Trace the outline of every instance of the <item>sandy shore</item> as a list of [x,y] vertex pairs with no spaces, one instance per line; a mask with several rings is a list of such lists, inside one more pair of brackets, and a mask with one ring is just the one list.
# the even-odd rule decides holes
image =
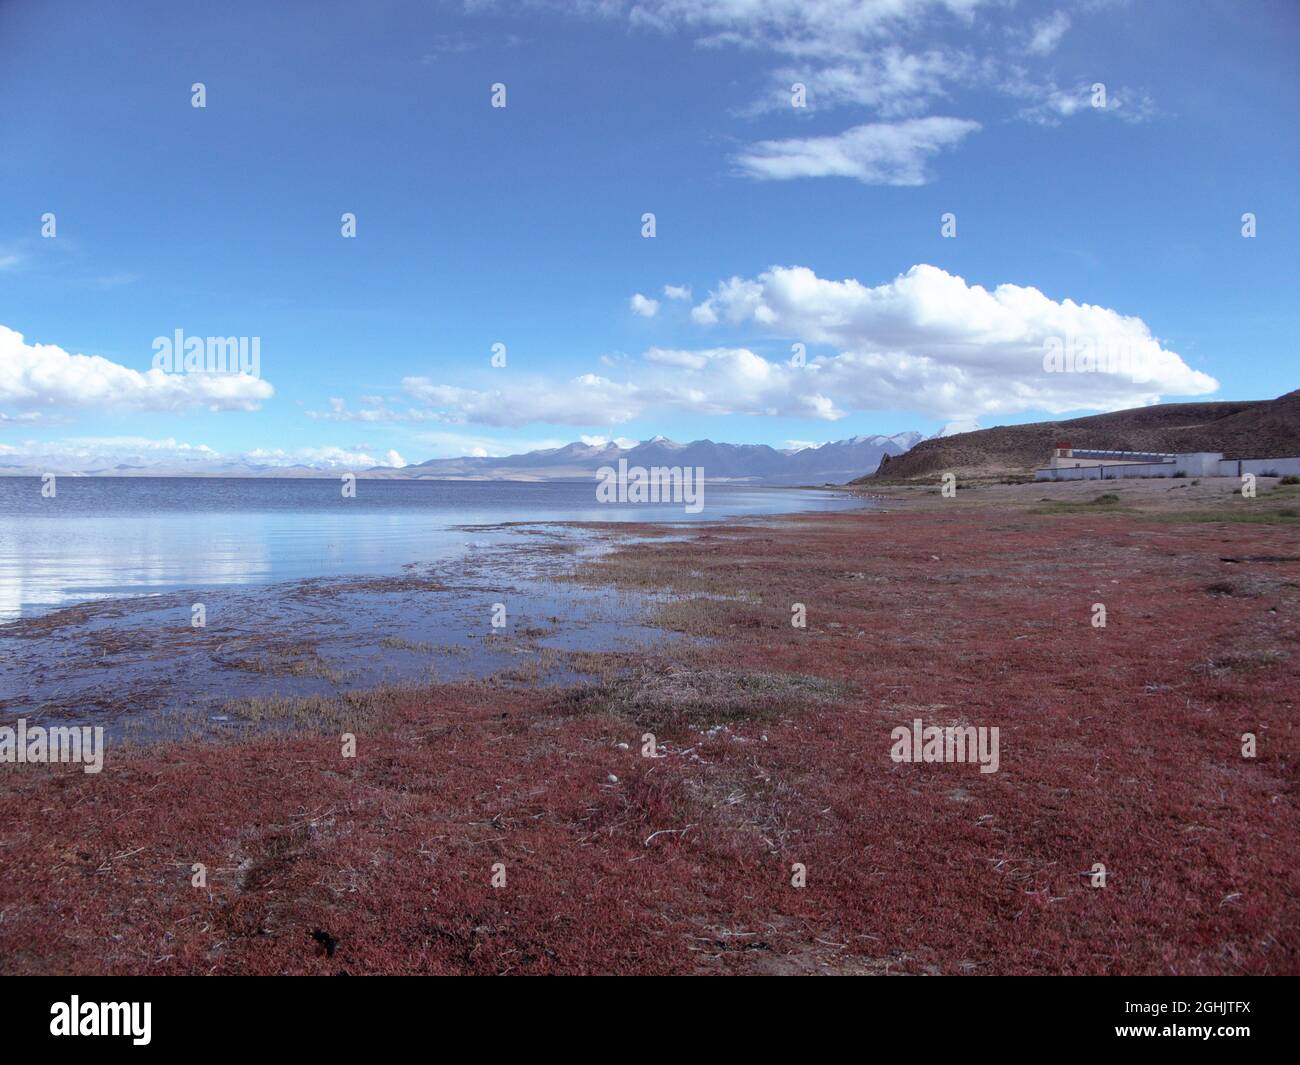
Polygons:
[[[620,528],[622,546],[555,579],[658,595],[657,623],[678,636],[651,654],[580,654],[589,683],[539,690],[506,681],[392,689],[293,706],[293,733],[110,749],[101,775],[60,767],[0,765],[0,972],[1226,973],[1300,972],[1295,718],[1300,676],[1300,548],[1296,488],[1262,482],[1260,499],[1233,497],[1234,481],[976,486],[946,500],[927,486],[880,490],[888,512],[826,514],[683,530]],[[1000,767],[891,760],[891,731],[919,719],[926,724],[999,728]],[[356,734],[356,758],[342,757],[341,733]],[[1243,734],[1256,737],[1255,757],[1243,757]]]

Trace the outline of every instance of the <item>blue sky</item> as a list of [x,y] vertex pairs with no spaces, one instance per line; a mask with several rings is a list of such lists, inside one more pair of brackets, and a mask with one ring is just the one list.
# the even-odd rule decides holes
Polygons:
[[[782,445],[971,422],[992,425],[1169,400],[1267,398],[1295,388],[1299,8],[1293,2],[1039,2],[1003,0],[645,0],[641,3],[121,3],[7,0],[0,20],[0,462],[59,455],[157,462],[239,456],[339,465],[533,449],[582,437],[712,439]],[[260,337],[260,379],[213,384],[151,372],[154,340],[182,328],[187,335]],[[1043,354],[1055,336],[1130,355],[1116,373],[1044,373]],[[342,213],[356,213],[357,237],[340,236]],[[490,366],[492,344],[506,344],[506,367]],[[506,85],[506,107],[491,107],[492,84]],[[655,213],[656,236],[641,237],[643,213]],[[944,213],[956,215],[956,237],[940,235]],[[206,86],[206,107],[191,106],[194,82]],[[790,366],[792,344],[805,344],[806,364]],[[794,83],[806,85],[806,107],[792,106]],[[1256,237],[1242,237],[1244,213],[1256,216]],[[41,236],[45,213],[55,214],[56,236]]]

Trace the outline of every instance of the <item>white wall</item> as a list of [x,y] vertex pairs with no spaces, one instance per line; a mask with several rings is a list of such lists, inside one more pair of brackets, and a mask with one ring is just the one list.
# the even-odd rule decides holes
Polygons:
[[1214,476],[1218,474],[1220,462],[1224,459],[1222,453],[1184,453],[1176,456],[1174,464],[1176,468],[1189,476]]
[[1036,470],[1036,480],[1119,479],[1138,477],[1170,477],[1180,472],[1188,477],[1221,476],[1237,477],[1242,473],[1252,473],[1258,476],[1266,472],[1281,475],[1300,475],[1300,457],[1224,460],[1220,453],[1190,453],[1178,456],[1171,463],[1142,463],[1111,465],[1102,467],[1048,468]]
[[1178,470],[1176,463],[1132,463],[1103,466],[1058,468],[1036,470],[1036,480],[1087,480],[1112,479],[1135,477],[1170,477]]
[[1252,473],[1258,476],[1265,472],[1276,473],[1282,476],[1291,475],[1300,476],[1300,457],[1286,457],[1288,458],[1260,459],[1222,460],[1218,463],[1218,473],[1223,476],[1239,476],[1245,473]]

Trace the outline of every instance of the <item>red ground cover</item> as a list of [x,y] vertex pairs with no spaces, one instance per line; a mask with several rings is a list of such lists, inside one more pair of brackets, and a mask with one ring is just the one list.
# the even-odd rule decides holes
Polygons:
[[[404,697],[391,719],[359,737],[357,759],[341,759],[337,737],[274,737],[110,751],[99,777],[68,767],[0,766],[0,971],[97,973],[406,972],[1297,973],[1298,963],[1296,732],[1300,583],[1293,529],[1264,525],[1173,524],[962,509],[959,513],[828,514],[785,524],[702,530],[683,540],[628,546],[624,560],[657,566],[679,586],[743,595],[718,607],[708,646],[641,666],[791,673],[840,681],[842,699],[790,696],[787,706],[706,731],[681,725],[658,737],[664,757],[641,758],[643,722],[567,692],[452,686]],[[914,719],[1000,727],[1001,767],[894,764],[889,731]],[[790,627],[790,602],[808,605],[808,629]],[[191,863],[207,865],[208,889],[191,887]],[[1242,758],[1241,733],[1258,736],[1258,757]],[[1087,872],[1104,862],[1108,886],[1091,887]],[[791,887],[791,864],[807,866],[807,887]],[[1094,602],[1107,605],[1107,628],[1090,625]],[[505,887],[492,887],[493,863],[505,865]]]

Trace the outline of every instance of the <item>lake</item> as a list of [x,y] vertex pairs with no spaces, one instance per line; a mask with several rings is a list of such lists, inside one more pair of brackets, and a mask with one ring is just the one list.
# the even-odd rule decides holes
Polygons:
[[551,684],[577,680],[581,652],[647,649],[670,637],[653,623],[654,596],[586,586],[568,579],[577,563],[608,546],[612,523],[640,521],[683,523],[863,506],[847,493],[707,485],[702,513],[689,514],[679,505],[597,504],[592,482],[357,482],[357,497],[344,499],[335,480],[60,478],[54,498],[42,498],[38,478],[0,478],[0,619],[0,718],[105,724],[113,735],[158,736],[250,727],[240,716],[238,699],[327,697],[394,684],[427,684],[491,677],[498,683]]
[[396,574],[408,565],[445,561],[512,534],[503,522],[711,521],[776,513],[861,507],[862,502],[846,493],[708,484],[701,513],[687,513],[681,504],[597,504],[594,482],[491,482],[358,480],[355,498],[344,498],[338,479],[134,478],[58,477],[54,498],[43,498],[38,477],[0,477],[0,623],[33,616],[59,607],[97,599],[237,585],[261,585],[308,578]]

